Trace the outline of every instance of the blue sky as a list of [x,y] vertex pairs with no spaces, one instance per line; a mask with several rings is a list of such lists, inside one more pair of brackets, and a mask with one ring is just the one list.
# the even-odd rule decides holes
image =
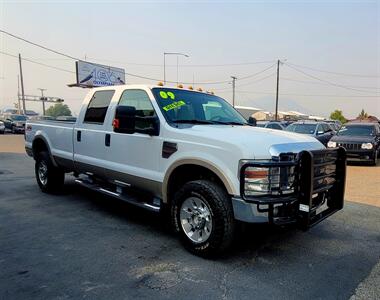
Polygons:
[[[155,78],[163,78],[163,52],[183,52],[189,54],[190,58],[180,58],[179,81],[198,82],[228,80],[232,74],[241,78],[258,72],[271,66],[276,59],[287,59],[286,63],[341,73],[371,76],[364,77],[330,74],[303,68],[299,70],[324,81],[319,81],[295,70],[285,64],[281,66],[280,97],[280,110],[302,110],[308,113],[326,116],[334,109],[341,109],[349,117],[354,117],[363,108],[371,114],[380,115],[380,56],[380,1],[279,1],[169,2],[84,2],[22,1],[0,1],[0,28],[55,49],[83,59],[125,68],[127,72]],[[65,86],[75,81],[75,75],[24,62],[25,89],[27,94],[39,94],[38,87],[47,88],[47,95],[63,97],[73,110],[78,112],[85,90]],[[237,104],[274,110],[275,72],[274,67],[252,78],[237,80]],[[0,34],[0,50],[12,54],[21,53],[24,57],[61,68],[73,70],[75,62]],[[16,99],[18,66],[17,60],[0,54],[0,106],[11,106]],[[214,90],[217,94],[231,101],[231,85],[226,83],[218,85],[202,85],[206,89]],[[167,57],[167,78],[176,81],[175,57]],[[246,63],[249,62],[269,62],[256,64],[219,66],[198,66],[203,65]],[[143,80],[127,76],[127,83],[153,83]],[[39,105],[29,104],[30,108],[40,110]],[[327,81],[340,86],[329,85]],[[142,66],[138,63],[153,65]]]

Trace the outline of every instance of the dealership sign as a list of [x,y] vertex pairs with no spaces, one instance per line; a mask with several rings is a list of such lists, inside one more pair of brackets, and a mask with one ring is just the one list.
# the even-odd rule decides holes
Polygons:
[[76,64],[77,86],[86,87],[91,87],[108,86],[125,84],[125,71],[124,69],[101,65],[83,61],[77,61]]

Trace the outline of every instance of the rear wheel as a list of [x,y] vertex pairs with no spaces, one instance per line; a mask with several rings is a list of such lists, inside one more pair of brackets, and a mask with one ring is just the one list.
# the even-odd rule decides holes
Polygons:
[[181,240],[185,247],[194,254],[202,256],[210,256],[218,254],[226,250],[232,243],[234,235],[235,225],[232,206],[229,196],[223,188],[213,182],[205,180],[198,180],[186,183],[176,194],[172,206],[172,221],[176,231],[180,234]]
[[50,193],[55,193],[59,192],[62,188],[64,183],[64,171],[59,168],[55,167],[52,162],[48,153],[46,152],[41,152],[36,156],[35,169],[35,174],[37,182],[40,188],[43,192]]

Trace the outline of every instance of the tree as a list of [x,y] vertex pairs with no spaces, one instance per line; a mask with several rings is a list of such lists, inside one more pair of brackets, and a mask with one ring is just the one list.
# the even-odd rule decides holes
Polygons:
[[61,103],[57,103],[54,105],[49,107],[46,111],[46,115],[49,116],[55,117],[62,116],[70,116],[72,115],[70,110],[68,106],[65,104]]
[[347,122],[347,120],[343,115],[341,110],[336,110],[330,114],[330,119],[334,120],[338,120],[339,121],[343,124]]
[[367,119],[368,117],[368,115],[364,110],[363,108],[362,110],[358,116],[358,119],[363,120],[363,119]]

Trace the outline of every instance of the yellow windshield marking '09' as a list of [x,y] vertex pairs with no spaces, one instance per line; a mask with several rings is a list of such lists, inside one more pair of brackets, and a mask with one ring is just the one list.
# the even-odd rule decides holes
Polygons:
[[159,93],[161,98],[166,99],[169,97],[172,100],[176,99],[175,98],[175,97],[174,93],[170,92],[160,91],[160,93]]
[[182,101],[174,102],[168,105],[163,107],[164,110],[167,111],[177,108],[186,104],[185,102],[181,100]]

